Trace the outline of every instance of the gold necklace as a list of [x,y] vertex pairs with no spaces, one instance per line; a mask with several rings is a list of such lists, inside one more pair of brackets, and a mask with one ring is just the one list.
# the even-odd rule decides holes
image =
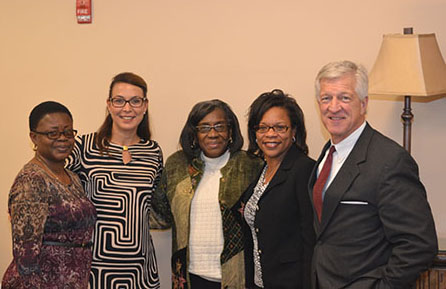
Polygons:
[[[35,157],[36,160],[42,165],[44,170],[48,172],[51,176],[55,178],[61,182],[65,184],[67,184],[67,183],[54,173],[49,167],[46,163],[40,156],[41,155],[36,154]],[[66,175],[65,168],[64,170],[64,171]],[[71,182],[71,179],[70,180]]]
[[278,169],[280,165],[280,162],[279,164],[275,166],[276,167],[270,169],[270,166],[268,166],[266,171],[265,174],[265,183],[269,183],[274,176]]

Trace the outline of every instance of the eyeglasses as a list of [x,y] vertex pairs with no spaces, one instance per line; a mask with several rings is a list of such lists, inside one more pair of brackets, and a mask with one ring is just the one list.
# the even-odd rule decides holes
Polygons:
[[200,125],[196,126],[197,131],[204,134],[208,133],[213,129],[217,132],[224,132],[228,131],[229,125],[224,123],[220,123],[222,124],[208,125]]
[[275,125],[271,126],[263,125],[257,125],[259,126],[255,126],[254,128],[257,133],[266,133],[271,129],[273,129],[274,132],[279,133],[285,133],[288,129],[289,127],[285,125]]
[[77,133],[77,130],[67,129],[63,131],[54,131],[44,132],[32,131],[37,134],[46,135],[49,139],[54,140],[55,140],[59,139],[62,134],[67,138],[74,138]]
[[128,102],[130,106],[136,108],[141,107],[143,104],[147,99],[148,98],[138,97],[134,97],[129,100],[125,100],[124,98],[120,97],[116,97],[112,98],[108,98],[111,103],[113,107],[120,108],[124,107]]

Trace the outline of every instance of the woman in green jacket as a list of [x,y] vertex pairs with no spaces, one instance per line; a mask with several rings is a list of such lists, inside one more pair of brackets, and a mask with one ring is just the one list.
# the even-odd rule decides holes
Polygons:
[[172,226],[172,276],[173,288],[211,289],[215,288],[242,289],[245,283],[244,268],[243,238],[239,217],[231,208],[251,182],[256,178],[263,165],[263,161],[242,151],[243,140],[237,118],[228,105],[220,100],[213,100],[197,103],[192,109],[180,137],[181,150],[171,155],[166,162],[161,182],[153,201],[153,213],[151,221],[152,228],[164,228]]

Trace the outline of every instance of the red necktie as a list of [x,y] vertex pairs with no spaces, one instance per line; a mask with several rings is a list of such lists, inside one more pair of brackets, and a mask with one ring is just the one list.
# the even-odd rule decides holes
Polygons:
[[322,208],[323,201],[322,198],[322,193],[331,171],[333,156],[333,152],[336,150],[334,146],[331,146],[329,152],[322,169],[314,185],[313,190],[313,200],[314,206],[316,210],[319,222],[320,220],[321,222]]

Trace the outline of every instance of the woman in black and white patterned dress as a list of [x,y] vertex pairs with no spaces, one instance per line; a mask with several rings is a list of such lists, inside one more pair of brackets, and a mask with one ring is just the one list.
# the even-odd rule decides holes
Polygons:
[[80,136],[76,140],[75,148],[69,160],[68,167],[79,175],[90,199],[96,207],[98,216],[94,236],[92,271],[90,277],[90,287],[111,289],[126,288],[160,288],[155,254],[149,230],[149,215],[151,211],[152,194],[158,182],[162,169],[162,153],[158,143],[150,139],[148,116],[147,85],[142,78],[132,73],[122,73],[115,76],[111,84],[107,104],[108,115],[98,132]]

